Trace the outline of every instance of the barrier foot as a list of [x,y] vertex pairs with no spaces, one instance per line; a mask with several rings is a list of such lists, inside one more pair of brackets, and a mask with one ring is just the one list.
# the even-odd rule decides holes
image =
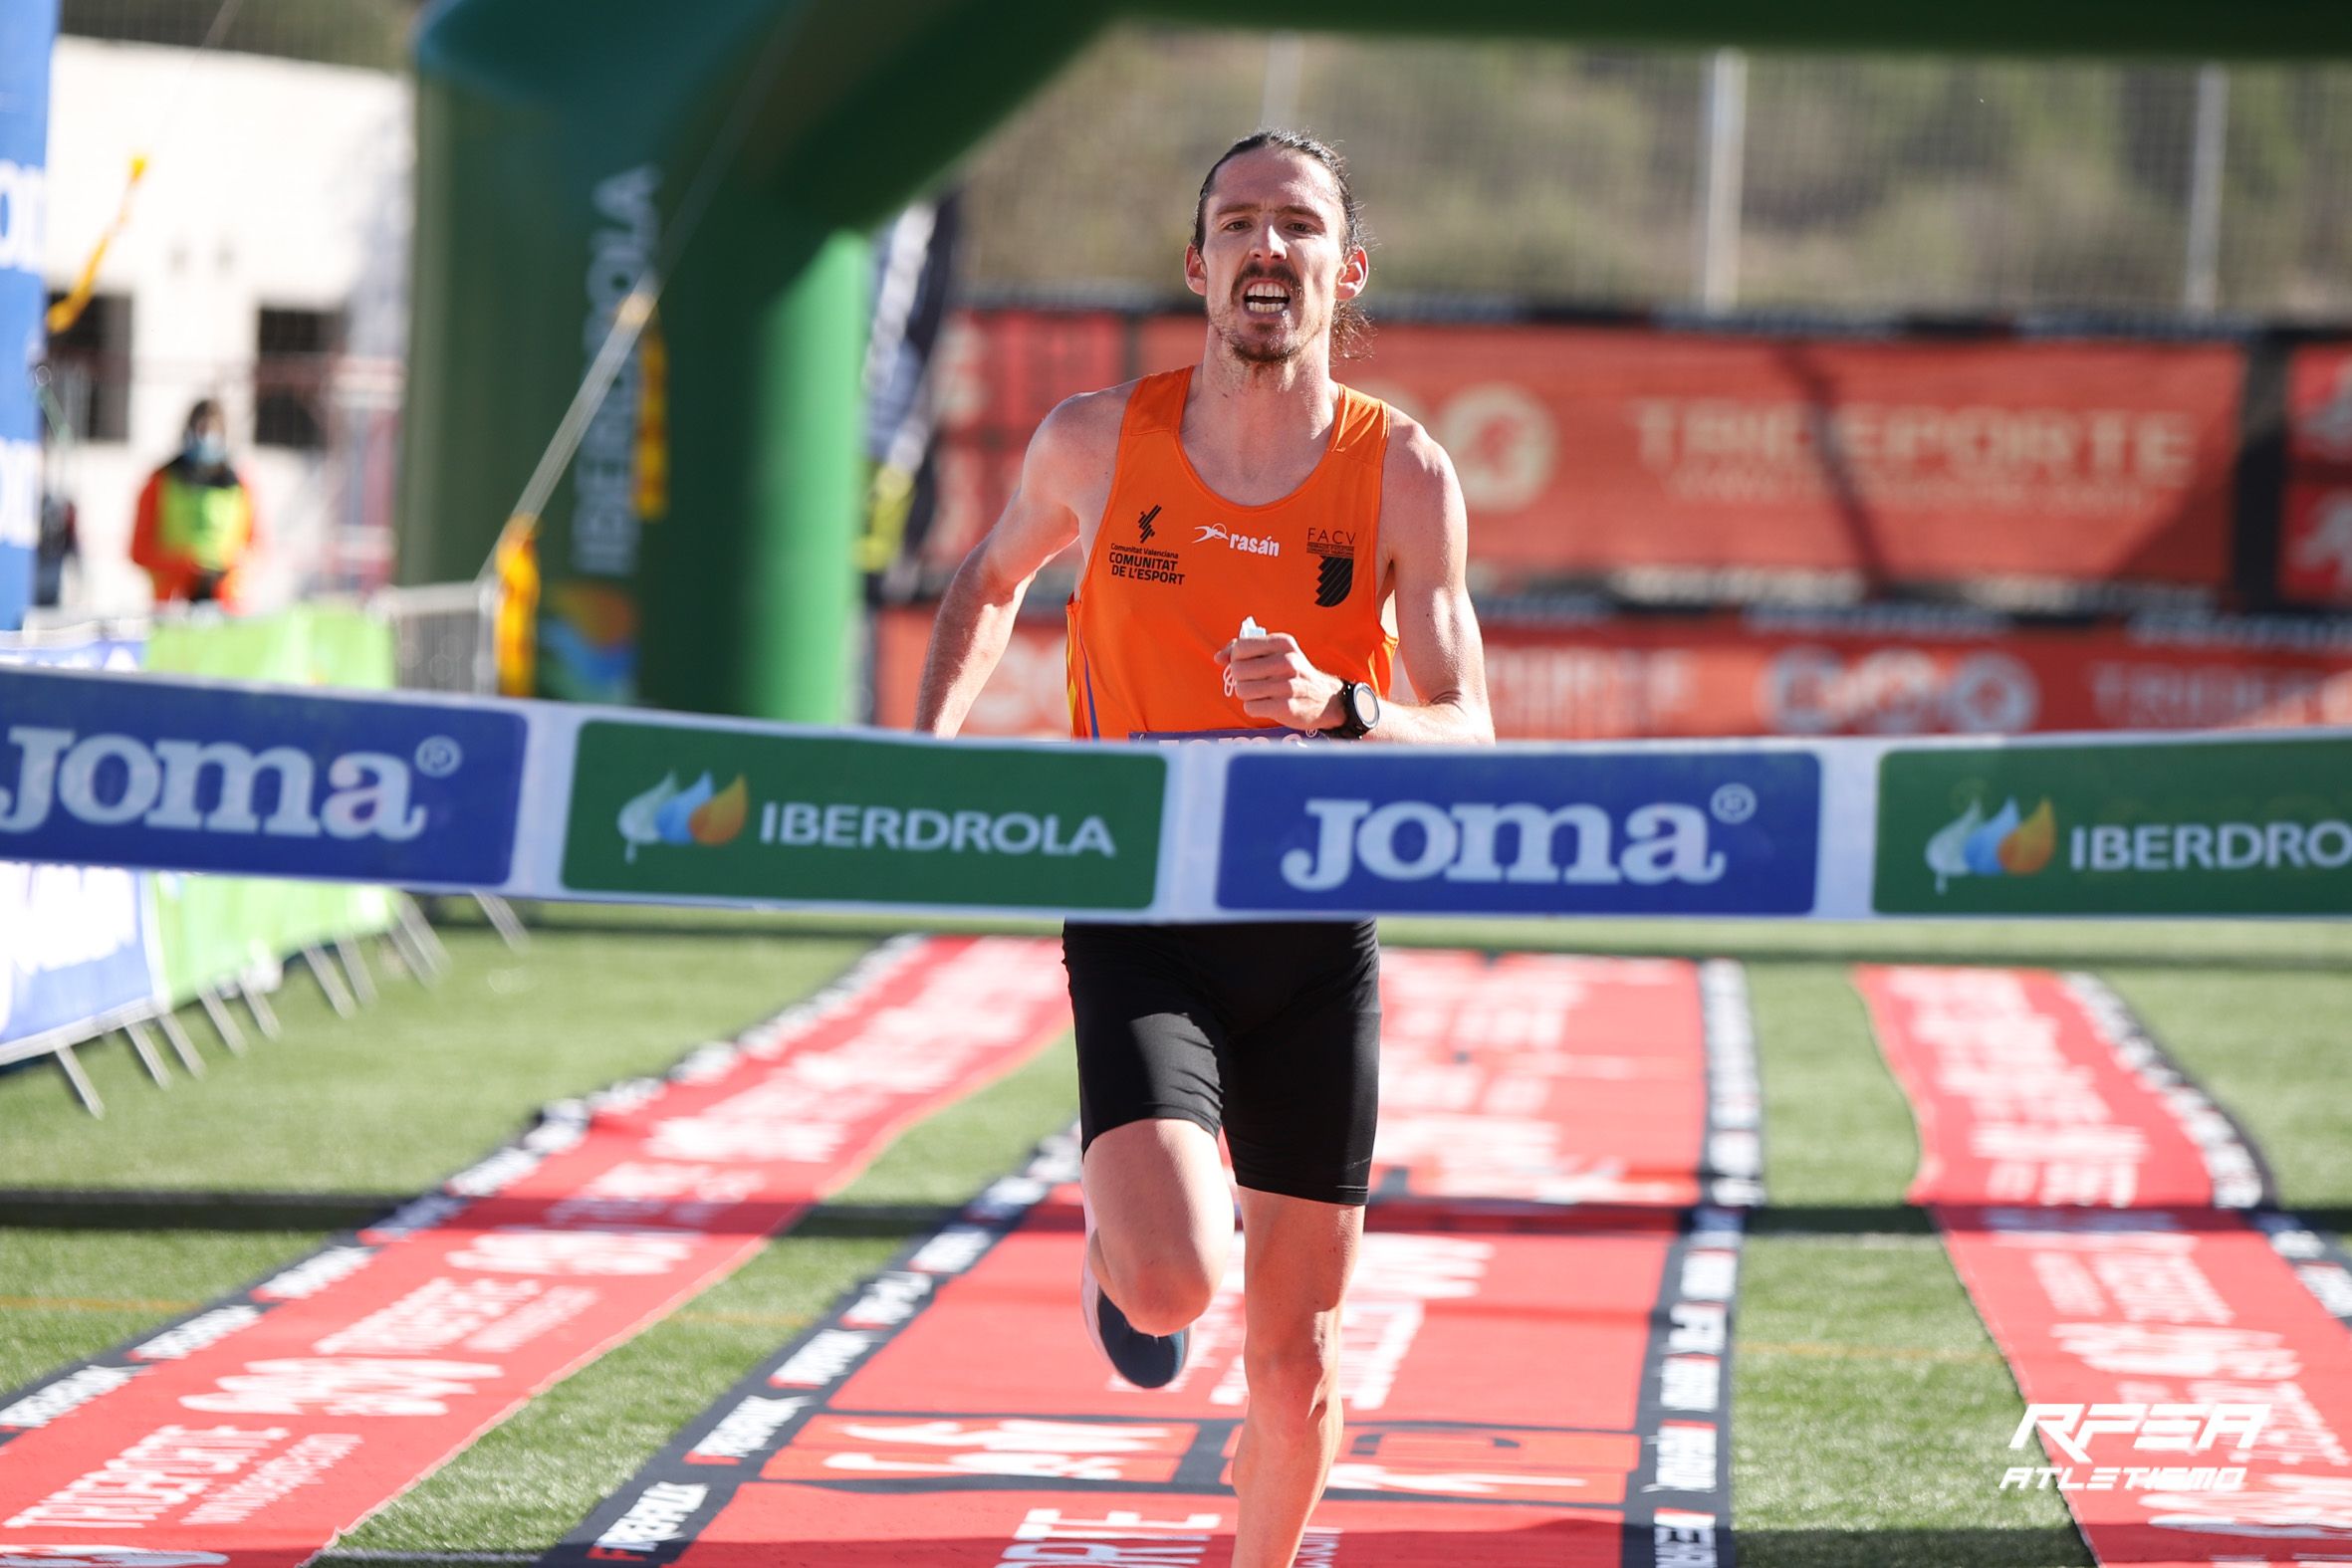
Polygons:
[[173,1011],[166,1009],[155,1014],[156,1021],[164,1036],[192,1077],[205,1076],[205,1064],[195,1049],[193,1042]]
[[473,895],[477,904],[510,950],[519,952],[528,949],[530,940],[528,931],[507,901],[499,895],[479,892]]
[[400,900],[400,930],[409,932],[409,941],[426,965],[426,973],[436,978],[449,969],[449,951],[423,910],[413,897],[403,896]]
[[420,986],[429,988],[437,983],[438,977],[431,971],[428,961],[416,947],[403,924],[397,923],[382,935],[387,947],[387,964]]
[[91,1116],[102,1119],[105,1113],[103,1102],[74,1053],[74,1046],[68,1044],[57,1047],[55,1054],[77,1097]]
[[282,1027],[263,991],[241,979],[237,982],[239,994],[256,1025],[265,1037],[274,1040],[282,1037]]
[[370,1007],[377,1001],[378,992],[359,944],[349,937],[338,937],[335,943],[335,954],[343,969],[346,981],[358,1004],[363,1007]]
[[171,1086],[163,1066],[141,1022],[134,1020],[123,1024],[123,1030],[148,1073],[158,1087],[167,1089]]
[[247,1050],[245,1037],[218,992],[211,988],[203,988],[198,993],[198,999],[206,1014],[225,1046],[234,1053],[242,1054]]
[[346,1019],[355,1016],[356,1007],[339,972],[334,969],[321,948],[314,944],[305,946],[301,951],[301,956],[337,1014]]

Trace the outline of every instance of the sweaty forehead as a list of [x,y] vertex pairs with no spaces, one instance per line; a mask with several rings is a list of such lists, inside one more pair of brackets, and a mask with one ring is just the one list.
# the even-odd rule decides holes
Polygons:
[[1318,159],[1290,149],[1267,147],[1236,155],[1218,169],[1206,203],[1211,212],[1230,206],[1312,205],[1336,220],[1344,216],[1335,177]]

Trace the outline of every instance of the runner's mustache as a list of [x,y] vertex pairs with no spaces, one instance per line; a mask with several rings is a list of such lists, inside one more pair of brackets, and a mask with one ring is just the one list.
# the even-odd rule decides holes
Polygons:
[[1282,284],[1295,293],[1301,290],[1301,282],[1295,275],[1289,272],[1268,268],[1261,268],[1247,272],[1237,279],[1233,292],[1238,300],[1251,283],[1262,281],[1270,281]]

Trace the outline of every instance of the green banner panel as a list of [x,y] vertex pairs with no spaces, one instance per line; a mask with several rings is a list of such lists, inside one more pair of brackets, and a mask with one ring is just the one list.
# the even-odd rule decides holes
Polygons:
[[2352,913],[2352,739],[1895,750],[1882,758],[1872,906],[1883,914],[2042,916],[2337,915]]
[[[396,916],[388,889],[329,883],[162,873],[155,878],[155,908],[165,994],[175,1005],[243,973],[318,943],[388,929]],[[389,689],[394,683],[396,651],[390,627],[353,606],[306,605],[268,616],[159,623],[148,642],[145,666],[160,673],[365,689]]]
[[564,851],[564,883],[573,892],[657,897],[1119,911],[1140,911],[1154,902],[1169,767],[1163,757],[1047,747],[924,747],[889,741],[594,721],[583,725]]

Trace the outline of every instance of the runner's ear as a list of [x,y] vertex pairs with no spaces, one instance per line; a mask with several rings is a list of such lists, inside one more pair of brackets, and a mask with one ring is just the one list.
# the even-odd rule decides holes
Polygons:
[[1359,246],[1350,252],[1341,266],[1335,288],[1336,297],[1343,302],[1358,297],[1368,284],[1370,262],[1367,251]]

